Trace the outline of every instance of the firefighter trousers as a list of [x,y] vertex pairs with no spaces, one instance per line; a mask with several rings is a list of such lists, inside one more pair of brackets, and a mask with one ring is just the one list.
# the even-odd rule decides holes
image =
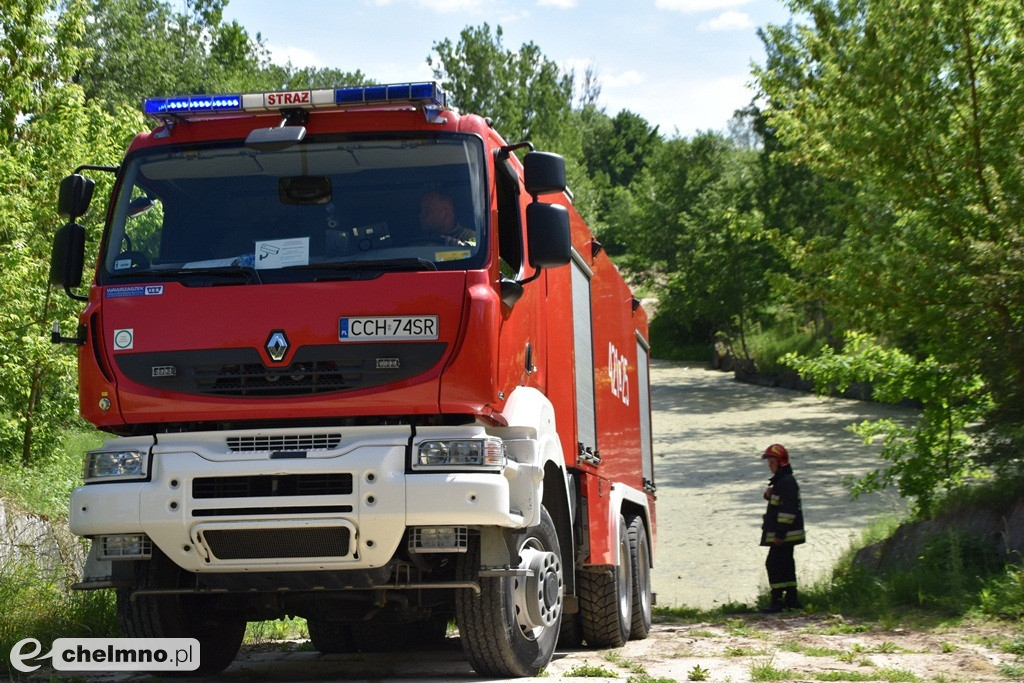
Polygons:
[[766,564],[770,589],[772,589],[774,595],[777,590],[780,595],[782,590],[791,589],[795,596],[797,583],[794,553],[795,545],[790,543],[770,545],[767,557]]

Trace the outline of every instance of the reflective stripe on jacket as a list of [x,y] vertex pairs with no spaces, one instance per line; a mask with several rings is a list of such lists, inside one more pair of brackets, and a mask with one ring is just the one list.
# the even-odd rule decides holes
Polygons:
[[766,513],[763,518],[761,546],[771,546],[776,537],[786,543],[794,545],[804,543],[806,539],[799,489],[790,464],[779,468],[769,482],[770,494]]

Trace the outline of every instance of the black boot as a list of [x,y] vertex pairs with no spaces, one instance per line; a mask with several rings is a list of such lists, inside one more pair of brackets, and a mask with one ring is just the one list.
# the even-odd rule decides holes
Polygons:
[[771,589],[771,603],[766,608],[762,609],[762,613],[771,614],[781,612],[786,609],[786,605],[783,599],[783,589]]
[[793,586],[786,589],[785,605],[786,609],[800,610],[803,607],[798,598],[798,594],[797,587]]

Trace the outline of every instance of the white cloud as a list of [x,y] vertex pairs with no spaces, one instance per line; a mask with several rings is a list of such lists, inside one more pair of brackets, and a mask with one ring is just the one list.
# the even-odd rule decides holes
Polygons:
[[713,31],[726,31],[747,29],[752,28],[754,24],[749,15],[745,13],[729,10],[712,19],[701,22],[697,30],[706,32]]
[[548,6],[563,9],[570,9],[577,6],[578,0],[538,0],[538,6]]
[[642,84],[645,80],[644,76],[637,71],[632,69],[618,74],[604,74],[598,73],[598,80],[602,87],[613,88],[619,88],[636,86]]
[[290,61],[293,66],[299,68],[323,68],[327,65],[312,51],[304,48],[293,46],[278,47],[268,43],[266,47],[269,51],[271,56],[271,60],[275,63],[283,65]]
[[603,90],[601,98],[608,114],[613,116],[623,109],[627,109],[644,117],[650,124],[659,126],[659,133],[665,136],[672,136],[678,131],[680,135],[688,137],[705,130],[724,131],[735,110],[748,106],[754,94],[748,85],[749,75],[740,74],[735,76],[702,79],[684,78],[671,78],[654,82],[645,82],[642,89]]
[[[441,14],[449,14],[457,12],[478,13],[486,8],[491,4],[491,0],[406,0],[402,4],[409,2],[425,9]],[[372,0],[374,6],[385,7],[399,4],[402,0]]]
[[695,13],[735,8],[747,4],[751,0],[655,0],[655,6],[659,9],[677,11],[684,13]]
[[476,13],[482,10],[488,4],[487,0],[416,0],[419,6],[441,14],[447,14],[459,12]]

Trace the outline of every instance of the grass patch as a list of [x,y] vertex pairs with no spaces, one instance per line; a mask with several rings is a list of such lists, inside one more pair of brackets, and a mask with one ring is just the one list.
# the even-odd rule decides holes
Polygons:
[[303,618],[297,617],[293,619],[283,619],[248,623],[244,639],[244,644],[257,645],[265,644],[269,642],[307,640],[309,636],[307,621]]
[[618,678],[617,673],[599,665],[593,665],[587,662],[575,666],[565,674],[569,677],[575,677],[612,678]]
[[[951,529],[936,534],[926,541],[914,566],[904,570],[875,570],[853,565],[856,548],[851,548],[838,561],[830,578],[812,584],[801,591],[801,598],[810,613],[836,613],[876,622],[881,629],[902,626],[933,628],[942,622],[970,615],[1015,621],[1024,618],[1024,567],[1007,565],[994,546],[965,532]],[[889,517],[875,522],[864,534],[858,548],[889,538],[899,525],[896,519]]]
[[0,671],[4,671],[9,663],[7,655],[16,643],[26,638],[34,638],[42,644],[43,652],[48,652],[56,638],[113,637],[120,636],[113,591],[70,591],[69,586],[78,578],[68,576],[64,567],[47,567],[34,558],[22,556],[16,559],[6,561],[0,568],[0,616]]
[[843,651],[832,648],[812,646],[804,645],[798,641],[790,640],[779,642],[779,649],[785,651],[800,654],[811,657],[838,657],[843,655]]
[[803,356],[815,356],[826,341],[820,333],[795,325],[795,318],[789,321],[778,321],[767,329],[757,330],[747,335],[747,345],[754,360],[757,371],[769,374],[778,374],[793,371],[789,368],[778,363],[780,359],[791,351]]
[[753,681],[783,681],[799,677],[792,671],[784,669],[780,669],[774,666],[774,657],[769,659],[756,661],[750,667],[750,676]]
[[[77,566],[82,550],[77,539],[57,532],[56,557],[48,559],[37,557],[30,553],[20,553],[2,561],[0,567],[0,672],[10,665],[7,655],[17,642],[25,638],[35,638],[41,643],[44,652],[48,652],[54,639],[65,637],[111,637],[120,635],[113,590],[71,591],[70,586],[79,580]],[[61,447],[45,460],[26,466],[17,461],[0,464],[0,488],[8,516],[18,511],[53,520],[58,530],[66,522],[70,491],[81,483],[83,455],[85,451],[99,446],[104,436],[90,431],[70,433]]]
[[68,502],[72,490],[82,483],[83,458],[86,451],[99,447],[108,435],[93,431],[71,432],[64,440],[60,448],[45,459],[27,466],[18,461],[0,462],[0,488],[5,504],[17,510],[38,515],[50,519],[66,519],[68,514]]
[[762,656],[770,654],[770,652],[763,648],[756,648],[740,646],[727,646],[723,652],[724,656],[732,658],[736,657],[757,656]]

